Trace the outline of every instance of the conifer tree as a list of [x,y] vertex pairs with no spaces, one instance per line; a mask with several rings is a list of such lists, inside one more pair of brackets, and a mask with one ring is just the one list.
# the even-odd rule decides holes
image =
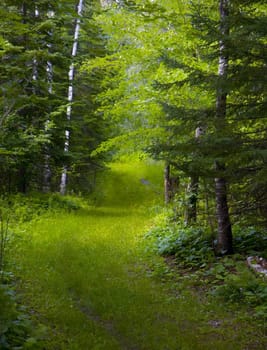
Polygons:
[[[146,2],[133,1],[124,3],[107,12],[103,24],[111,38],[110,45],[114,50],[110,57],[90,64],[92,68],[105,66],[111,69],[106,77],[112,82],[103,97],[104,105],[102,109],[106,115],[124,125],[122,120],[127,120],[127,125],[137,126],[129,135],[156,158],[162,159],[188,177],[196,176],[200,181],[199,191],[203,190],[201,183],[209,184],[209,194],[213,193],[210,204],[217,200],[218,236],[218,251],[223,254],[232,253],[230,214],[233,221],[247,220],[253,212],[257,212],[261,221],[266,210],[263,203],[264,196],[266,167],[266,129],[264,125],[266,114],[266,49],[264,38],[266,34],[266,16],[263,1],[246,2],[239,0],[221,2],[221,13],[218,9],[218,3],[211,1],[192,1],[190,9],[186,3],[178,7],[177,2],[163,1],[165,8]],[[199,125],[206,129],[200,143],[195,140],[194,131]],[[117,27],[111,26],[113,21],[125,29],[120,34]],[[131,19],[127,24],[123,21],[126,17]],[[142,124],[145,132],[137,128]],[[214,189],[211,185],[216,178]],[[124,134],[131,129],[123,130]],[[254,214],[253,222],[257,221]],[[214,204],[214,216],[216,211]],[[122,137],[116,139],[121,141]]]
[[[39,1],[25,1],[21,3],[12,0],[1,2],[0,6],[1,24],[0,29],[1,45],[4,49],[1,53],[1,70],[0,74],[1,86],[1,119],[2,127],[0,132],[1,154],[0,165],[2,174],[1,191],[25,191],[33,189],[42,190],[57,190],[61,170],[64,164],[71,165],[72,174],[84,172],[85,168],[77,170],[73,164],[81,163],[81,152],[64,152],[64,130],[82,130],[85,124],[92,126],[92,130],[90,147],[95,147],[98,138],[102,138],[101,119],[96,123],[94,113],[94,106],[90,104],[86,118],[82,115],[70,122],[66,120],[64,112],[70,104],[67,98],[68,84],[68,70],[73,60],[71,55],[73,39],[73,29],[74,21],[77,17],[74,0],[70,0],[63,2]],[[101,46],[102,38],[96,39],[96,27],[92,31],[93,21],[91,21],[83,35],[83,40],[87,42],[99,40]],[[90,154],[91,150],[88,146],[87,133],[83,133],[76,137],[76,143],[83,147],[84,153]],[[78,104],[86,103],[90,98],[82,93]],[[98,55],[97,49],[89,55]],[[73,142],[73,150],[77,146]],[[92,166],[92,163],[88,162],[88,167]],[[92,18],[92,8],[89,19]]]

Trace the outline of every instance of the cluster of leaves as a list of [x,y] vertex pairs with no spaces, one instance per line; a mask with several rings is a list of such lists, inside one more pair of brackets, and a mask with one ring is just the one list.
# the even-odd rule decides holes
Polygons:
[[[170,255],[174,255],[179,265],[189,267],[203,267],[210,262],[215,261],[215,257],[212,246],[214,237],[210,232],[210,229],[206,227],[194,226],[186,226],[183,224],[178,222],[174,222],[163,216],[160,219],[157,225],[153,226],[146,234],[146,236],[152,243],[154,251],[163,256]],[[233,244],[235,253],[245,255],[259,255],[266,258],[267,250],[267,238],[266,231],[262,228],[234,226],[233,235]]]
[[1,307],[0,320],[0,348],[4,350],[15,349],[42,349],[42,339],[45,335],[46,330],[44,326],[40,324],[37,328],[31,319],[29,311],[22,305],[19,302],[11,282],[14,278],[11,273],[2,273],[0,284],[0,303]]
[[208,232],[207,228],[195,227],[187,227],[182,224],[170,222],[166,225],[158,226],[152,228],[147,232],[146,236],[152,243],[153,247],[159,254],[164,256],[173,255],[179,265],[186,267],[203,267],[216,259],[212,247],[212,235]]
[[267,234],[266,230],[253,227],[247,227],[233,226],[233,239],[234,251],[237,253],[251,255],[259,255],[264,258],[267,258]]
[[265,281],[255,275],[245,267],[239,264],[239,267],[235,273],[231,273],[227,272],[223,278],[223,283],[216,286],[211,290],[211,295],[227,303],[235,304],[240,305],[247,305],[253,309],[256,316],[265,318],[267,309],[267,286]]
[[[151,249],[164,257],[169,256],[174,257],[175,266],[183,272],[178,278],[182,280],[182,285],[192,286],[200,291],[204,291],[210,296],[226,303],[239,306],[244,305],[251,309],[253,313],[259,320],[264,322],[266,316],[267,306],[267,290],[266,281],[249,270],[246,264],[246,257],[251,254],[266,257],[267,245],[266,233],[262,230],[252,227],[242,228],[238,226],[234,228],[234,235],[233,240],[235,250],[235,254],[230,257],[216,257],[213,251],[212,246],[213,237],[207,228],[187,227],[169,220],[167,214],[159,216],[157,224],[148,231],[145,236],[148,241],[149,250]],[[170,274],[167,266],[162,271],[167,270],[172,279],[175,274]],[[165,271],[163,276],[166,277]]]
[[55,193],[51,195],[45,194],[31,194],[30,196],[19,194],[9,197],[8,207],[11,214],[11,220],[21,223],[33,220],[48,212],[51,213],[53,212],[66,211],[68,212],[78,210],[83,206],[82,199],[78,197],[65,196]]

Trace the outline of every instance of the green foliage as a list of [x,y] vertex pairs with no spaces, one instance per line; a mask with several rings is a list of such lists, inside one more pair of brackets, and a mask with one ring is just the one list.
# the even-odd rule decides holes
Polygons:
[[[2,175],[0,181],[0,191],[11,193],[35,191],[53,191],[58,190],[60,175],[63,165],[68,166],[70,180],[69,189],[76,192],[90,190],[90,176],[98,169],[103,157],[90,157],[90,154],[107,135],[107,125],[103,121],[101,115],[95,112],[97,105],[95,97],[101,90],[101,75],[94,74],[85,76],[78,71],[84,54],[87,58],[104,55],[104,44],[105,40],[93,19],[96,1],[85,6],[83,21],[81,23],[81,34],[79,44],[79,56],[75,61],[75,80],[72,85],[75,92],[75,100],[72,104],[72,119],[67,121],[66,114],[68,105],[67,94],[69,81],[68,73],[72,58],[71,51],[73,42],[75,21],[77,16],[75,9],[76,4],[71,0],[66,0],[63,7],[61,2],[52,2],[48,0],[26,1],[21,4],[14,0],[10,1],[1,1],[0,8],[1,21],[0,30],[0,44],[1,48],[0,65],[1,94],[0,99],[1,120],[0,141],[0,167]],[[64,152],[65,129],[70,130],[72,146],[68,153]]]
[[8,242],[10,237],[9,236],[9,214],[5,213],[5,209],[7,208],[1,208],[0,206],[0,282],[4,271],[5,263],[5,257],[7,245]]
[[247,305],[253,308],[255,315],[264,320],[266,316],[267,304],[267,290],[266,281],[256,277],[255,275],[246,268],[242,267],[234,274],[227,274],[223,280],[223,284],[215,287],[211,293],[215,297],[225,302],[234,304]]
[[[197,175],[209,183],[215,177],[224,175],[230,184],[230,205],[233,218],[232,222],[246,220],[250,224],[266,223],[266,106],[266,10],[260,1],[247,2],[238,1],[230,2],[229,24],[231,33],[225,39],[220,31],[220,18],[217,5],[211,1],[196,1],[186,2],[164,1],[153,3],[135,1],[123,2],[100,14],[96,19],[108,38],[108,47],[111,53],[103,58],[85,61],[83,70],[90,72],[97,70],[105,71],[104,89],[99,97],[101,111],[106,119],[112,120],[118,127],[113,138],[98,147],[99,152],[110,152],[111,147],[130,148],[139,147],[154,157],[168,162],[186,176]],[[218,44],[221,40],[225,41],[229,60],[227,78],[223,83],[218,75]],[[216,95],[220,87],[227,95],[227,108],[224,125],[219,125],[216,118]],[[217,173],[214,166],[215,159],[227,165],[224,171]],[[194,132],[200,125],[205,131],[200,141],[196,142]],[[199,198],[203,197],[203,188],[199,189]],[[211,198],[210,202],[214,210],[214,202]]]
[[262,257],[267,258],[267,235],[266,230],[261,228],[249,227],[233,226],[233,241],[234,249],[236,253],[251,255],[259,255]]
[[26,222],[35,219],[46,213],[60,212],[64,211],[69,212],[77,210],[81,208],[84,204],[84,202],[81,198],[72,196],[63,196],[59,194],[53,194],[49,195],[43,194],[33,194],[29,196],[22,195],[10,196],[9,201],[10,210],[12,210],[12,215],[11,219],[20,222]]
[[5,272],[5,277],[0,284],[0,303],[1,307],[0,320],[0,348],[4,350],[19,349],[42,349],[42,339],[45,335],[46,329],[42,324],[36,326],[31,319],[29,311],[18,301],[14,288],[11,284],[11,275],[6,273]]
[[178,265],[186,267],[204,267],[215,259],[214,253],[212,247],[212,237],[208,232],[208,228],[190,227],[186,227],[181,224],[169,223],[167,225],[157,226],[148,231],[145,237],[152,241],[155,250],[161,255],[174,255]]
[[[248,308],[256,319],[259,325],[263,325],[266,320],[267,300],[267,288],[265,279],[260,276],[256,276],[248,267],[245,262],[248,255],[257,255],[262,257],[266,257],[266,234],[264,230],[251,227],[234,226],[233,236],[235,253],[232,257],[227,257],[221,258],[215,257],[212,246],[212,236],[206,228],[194,227],[185,227],[181,224],[174,223],[170,219],[171,213],[165,211],[160,215],[156,219],[153,227],[145,234],[147,248],[162,256],[167,257],[166,261],[169,262],[169,256],[173,257],[171,266],[156,263],[152,268],[151,276],[160,276],[162,280],[169,279],[175,279],[176,274],[181,284],[180,288],[196,288],[201,295],[205,291],[205,295],[226,304],[230,307],[234,306]],[[173,267],[175,262],[175,270]]]
[[[161,255],[175,255],[178,264],[185,266],[205,267],[210,262],[214,261],[215,257],[213,251],[213,236],[210,232],[209,228],[197,226],[188,227],[180,223],[175,223],[172,218],[173,212],[163,211],[162,215],[159,215],[153,227],[147,232],[145,236],[151,243],[155,251]],[[236,225],[233,229],[233,240],[234,252],[245,256],[250,255],[259,255],[265,258],[266,256],[267,244],[267,238],[265,230],[261,228],[249,227],[242,227]]]

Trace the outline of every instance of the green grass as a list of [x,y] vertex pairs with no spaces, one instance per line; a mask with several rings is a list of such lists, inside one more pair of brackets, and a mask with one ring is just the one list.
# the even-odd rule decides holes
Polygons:
[[[144,250],[142,236],[150,224],[158,205],[162,205],[162,166],[155,163],[134,162],[130,164],[113,164],[110,170],[101,177],[94,197],[93,204],[71,213],[60,212],[45,216],[20,226],[20,231],[16,234],[22,238],[15,244],[12,254],[17,267],[16,275],[20,278],[19,289],[24,301],[31,308],[34,319],[47,327],[46,335],[40,349],[114,350],[121,349],[167,350],[230,349],[265,349],[262,340],[257,341],[258,336],[250,321],[244,317],[244,313],[225,309],[211,302],[207,303],[189,291],[183,290],[168,275],[168,270],[160,257],[148,255]],[[141,179],[149,180],[145,185]]]

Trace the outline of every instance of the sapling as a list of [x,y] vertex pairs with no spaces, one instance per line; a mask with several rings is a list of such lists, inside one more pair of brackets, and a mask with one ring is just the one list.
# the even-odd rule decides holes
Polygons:
[[8,239],[8,233],[9,219],[8,215],[6,219],[4,217],[2,210],[0,210],[0,280],[2,280],[3,276],[4,266],[5,260],[4,262],[6,247]]

